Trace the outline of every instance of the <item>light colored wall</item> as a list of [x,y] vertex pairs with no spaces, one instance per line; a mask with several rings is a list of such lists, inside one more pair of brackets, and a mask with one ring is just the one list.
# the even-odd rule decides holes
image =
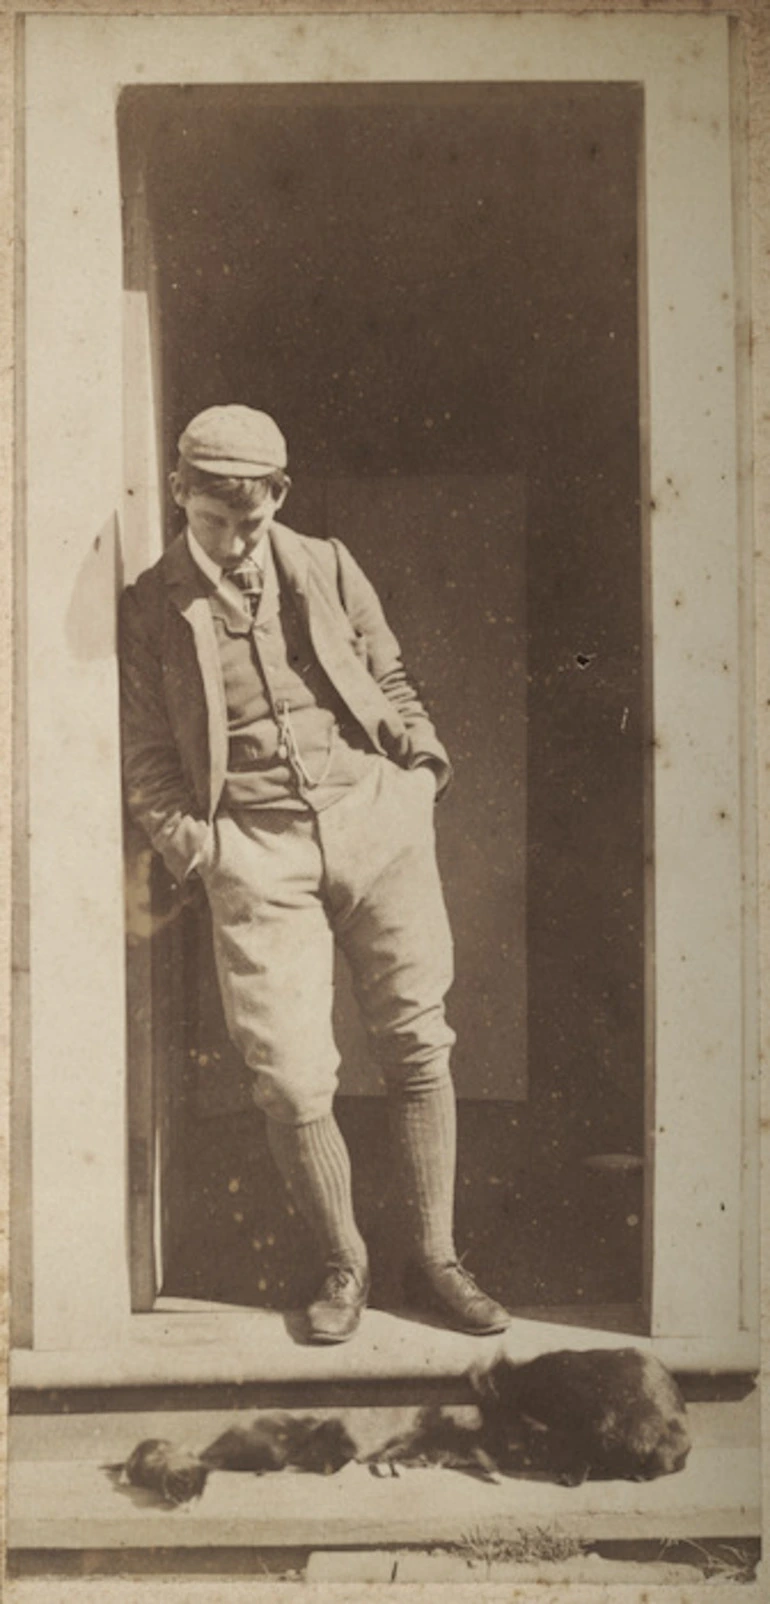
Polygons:
[[123,471],[122,426],[121,227],[112,73],[96,72],[86,88],[87,49],[66,29],[48,37],[45,23],[37,41],[30,39],[26,147],[27,195],[26,371],[27,549],[33,1229],[33,1309],[35,1345],[50,1348],[107,1340],[124,1316],[127,1294],[124,1182],[125,1053],[121,821],[117,736],[117,676],[114,627]]
[[33,16],[26,23],[27,250],[26,365],[27,371],[28,557],[34,1299],[35,1343],[45,1348],[108,1342],[127,1310],[124,1183],[124,983],[114,610],[117,542],[124,518],[120,210],[115,135],[115,97],[125,83],[409,79],[629,79],[645,83],[651,497],[650,532],[655,724],[655,1059],[654,1330],[669,1335],[737,1330],[740,1314],[742,1117],[746,980],[741,873],[746,811],[741,789],[739,587],[741,554],[736,491],[736,392],[727,23],[725,18],[490,16],[144,18]]

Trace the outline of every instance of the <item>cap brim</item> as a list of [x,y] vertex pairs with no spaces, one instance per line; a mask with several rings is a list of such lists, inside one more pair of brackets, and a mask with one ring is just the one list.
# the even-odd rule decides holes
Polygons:
[[201,471],[209,473],[213,476],[238,477],[265,477],[275,472],[284,471],[284,464],[248,461],[237,459],[222,459],[200,458],[194,455],[184,454],[184,459],[190,465]]

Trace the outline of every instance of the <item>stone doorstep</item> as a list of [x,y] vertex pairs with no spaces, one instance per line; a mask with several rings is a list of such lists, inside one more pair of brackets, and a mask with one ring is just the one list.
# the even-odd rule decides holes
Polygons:
[[585,1553],[560,1561],[523,1562],[470,1560],[448,1552],[433,1553],[384,1550],[316,1550],[309,1555],[304,1574],[306,1583],[434,1583],[503,1582],[552,1584],[631,1584],[686,1587],[703,1581],[703,1573],[697,1565],[652,1561],[648,1563],[606,1559],[597,1554]]
[[757,1537],[761,1530],[757,1396],[734,1403],[697,1403],[689,1406],[694,1446],[684,1472],[652,1483],[589,1482],[572,1489],[542,1481],[508,1478],[497,1484],[445,1469],[406,1469],[397,1477],[375,1478],[365,1465],[353,1463],[329,1477],[309,1477],[288,1472],[257,1477],[241,1473],[213,1473],[200,1500],[183,1510],[160,1506],[139,1490],[123,1487],[106,1467],[121,1463],[144,1436],[164,1436],[200,1451],[233,1419],[232,1411],[66,1416],[15,1416],[10,1419],[8,1548],[29,1550],[245,1548],[370,1549],[442,1545],[469,1534],[487,1538],[538,1527],[552,1527],[584,1543],[677,1539]]
[[654,1353],[675,1372],[754,1374],[759,1366],[759,1341],[749,1333],[722,1346],[700,1338],[649,1338],[623,1326],[572,1324],[558,1319],[519,1313],[503,1336],[473,1337],[392,1313],[369,1309],[351,1342],[326,1346],[305,1345],[291,1337],[288,1318],[272,1313],[190,1308],[132,1316],[111,1347],[65,1351],[14,1349],[10,1355],[10,1383],[12,1390],[85,1389],[270,1385],[344,1386],[350,1393],[376,1383],[421,1382],[457,1382],[473,1365],[490,1363],[500,1351],[521,1363],[553,1349],[619,1348],[631,1345]]

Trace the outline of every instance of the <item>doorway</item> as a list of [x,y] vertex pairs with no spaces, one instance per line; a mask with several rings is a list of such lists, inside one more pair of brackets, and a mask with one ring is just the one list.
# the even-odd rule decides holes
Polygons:
[[[459,1104],[458,1241],[486,1288],[516,1308],[638,1307],[642,1296],[642,1170],[645,1074],[645,803],[648,707],[640,498],[637,177],[642,97],[635,85],[405,85],[128,89],[120,103],[124,166],[142,169],[154,301],[158,431],[167,470],[187,417],[213,403],[236,398],[272,411],[289,437],[294,488],[284,517],[295,529],[343,538],[374,581],[456,766],[456,780],[437,817],[439,849],[457,948],[457,982],[450,1000]],[[310,1245],[279,1192],[242,1070],[226,1039],[212,976],[205,908],[190,905],[156,941],[153,1117],[162,1132],[161,1225],[164,1293],[278,1308],[294,1298],[310,1265]],[[353,1152],[360,1220],[372,1247],[381,1302],[398,1302],[398,1238],[382,1111],[340,972],[338,1032],[343,1058],[339,1115]],[[168,890],[159,874],[153,895],[160,912]]]

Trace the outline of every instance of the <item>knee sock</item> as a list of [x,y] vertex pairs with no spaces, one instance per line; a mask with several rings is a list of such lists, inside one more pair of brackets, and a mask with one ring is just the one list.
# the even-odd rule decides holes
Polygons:
[[454,1195],[456,1158],[456,1108],[454,1090],[450,1081],[419,1088],[393,1087],[389,1094],[391,1135],[404,1187],[411,1247],[414,1257],[424,1263],[448,1263],[456,1258],[453,1234]]
[[299,1210],[318,1241],[325,1263],[342,1266],[367,1264],[367,1250],[356,1224],[353,1209],[350,1160],[345,1142],[334,1115],[331,1113],[310,1123],[297,1126],[283,1124],[271,1119],[266,1120],[270,1150],[284,1180],[290,1188]]

